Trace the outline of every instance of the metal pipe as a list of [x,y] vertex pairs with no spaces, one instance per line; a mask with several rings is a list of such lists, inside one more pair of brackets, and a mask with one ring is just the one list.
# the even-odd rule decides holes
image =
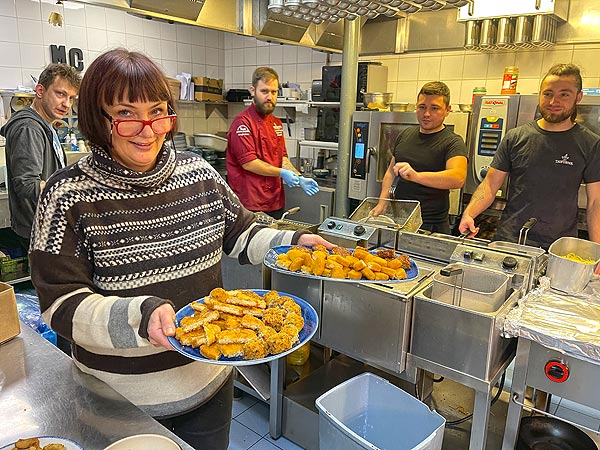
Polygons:
[[342,61],[342,71],[340,99],[339,139],[338,148],[338,176],[336,180],[335,205],[335,216],[342,218],[349,216],[349,173],[352,138],[352,116],[356,109],[358,66],[359,40],[360,36],[360,20],[344,20],[343,54]]

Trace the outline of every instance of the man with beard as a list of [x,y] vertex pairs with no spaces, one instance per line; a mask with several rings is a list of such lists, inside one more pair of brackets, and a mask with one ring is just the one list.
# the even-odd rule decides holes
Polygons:
[[471,231],[470,237],[475,236],[479,230],[474,224],[474,218],[490,206],[495,199],[496,193],[506,178],[510,173],[510,182],[508,200],[497,229],[495,240],[517,242],[521,227],[531,217],[537,218],[537,224],[529,231],[527,244],[547,249],[553,241],[564,236],[577,236],[578,192],[581,182],[586,183],[588,232],[590,240],[600,243],[600,137],[576,123],[577,105],[582,99],[582,80],[579,68],[572,64],[555,64],[542,79],[539,96],[539,108],[542,118],[508,131],[498,148],[485,179],[477,188],[463,214],[459,228],[460,232]]
[[282,122],[272,114],[276,106],[279,81],[276,71],[268,67],[260,67],[254,70],[250,90],[254,103],[236,116],[228,132],[228,145],[226,154],[227,174],[229,184],[246,208],[255,212],[262,211],[277,219],[281,218],[285,204],[284,183],[290,187],[300,186],[309,196],[318,192],[318,184],[311,178],[301,177],[288,158],[286,148]]

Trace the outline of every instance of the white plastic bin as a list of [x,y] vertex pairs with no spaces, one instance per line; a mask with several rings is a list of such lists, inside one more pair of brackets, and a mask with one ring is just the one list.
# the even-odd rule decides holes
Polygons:
[[445,424],[445,419],[436,412],[432,412],[426,405],[386,380],[371,373],[363,373],[338,385],[319,397],[315,402],[319,412],[319,441],[321,450],[441,450]]

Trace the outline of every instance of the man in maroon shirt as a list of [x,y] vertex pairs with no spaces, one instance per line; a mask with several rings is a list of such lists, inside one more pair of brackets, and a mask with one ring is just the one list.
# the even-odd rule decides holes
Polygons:
[[272,114],[276,105],[279,82],[276,71],[267,67],[259,67],[254,71],[250,91],[254,103],[236,116],[228,132],[228,145],[226,156],[228,182],[244,206],[251,211],[262,211],[277,219],[283,214],[285,204],[284,183],[290,187],[300,186],[309,196],[318,192],[318,184],[311,178],[301,177],[288,158],[286,148],[282,122]]

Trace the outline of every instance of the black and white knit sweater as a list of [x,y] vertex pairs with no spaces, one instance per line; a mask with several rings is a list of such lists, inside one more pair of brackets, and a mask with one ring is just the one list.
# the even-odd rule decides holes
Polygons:
[[151,171],[144,173],[133,172],[116,163],[103,149],[93,148],[93,154],[58,172],[49,180],[40,199],[32,234],[31,275],[39,297],[44,319],[59,334],[73,342],[73,361],[83,371],[103,380],[152,416],[166,417],[187,411],[201,404],[218,390],[230,373],[230,368],[190,360],[176,352],[155,348],[148,342],[147,327],[150,315],[161,304],[171,302],[176,311],[192,300],[202,297],[221,284],[221,258],[224,253],[244,263],[258,264],[270,246],[295,243],[298,236],[291,232],[276,231],[256,224],[252,213],[244,209],[235,195],[213,168],[200,157],[191,153],[176,153],[167,142],[159,154],[157,166]]

